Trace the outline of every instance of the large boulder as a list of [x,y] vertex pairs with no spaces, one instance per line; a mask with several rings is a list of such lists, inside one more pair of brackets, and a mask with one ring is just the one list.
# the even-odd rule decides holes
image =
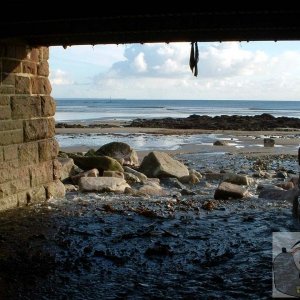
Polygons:
[[251,185],[253,183],[253,179],[245,175],[241,175],[232,173],[225,173],[223,181],[239,185]]
[[258,198],[261,198],[271,200],[283,200],[287,201],[291,203],[295,200],[294,199],[300,195],[299,191],[300,191],[298,188],[294,188],[294,189],[287,190],[269,189],[263,189],[259,194]]
[[71,158],[63,158],[59,157],[57,158],[61,165],[60,172],[60,177],[59,179],[63,180],[62,181],[69,178],[70,176],[74,176],[76,174],[75,169],[74,160]]
[[169,156],[167,153],[154,151],[148,154],[143,160],[139,169],[143,173],[149,177],[156,177],[160,178],[169,177],[173,177],[180,178],[189,175],[189,171],[185,165]]
[[96,168],[99,170],[100,174],[104,174],[102,173],[107,170],[112,171],[119,171],[123,172],[124,171],[122,167],[118,161],[110,157],[106,156],[96,156],[92,157],[78,156],[72,156],[73,160],[74,160],[75,164],[85,171],[90,170],[94,168]]
[[130,173],[134,175],[139,178],[139,180],[143,182],[146,181],[147,181],[147,177],[146,175],[131,168],[127,166],[124,166],[124,171],[128,173]]
[[214,199],[218,200],[219,199],[223,199],[225,200],[231,198],[236,199],[240,199],[244,197],[247,191],[247,190],[242,187],[239,185],[233,184],[226,182],[222,182],[218,187],[215,192],[214,197]]
[[95,153],[96,155],[101,156],[108,156],[113,158],[119,161],[122,161],[124,165],[131,165],[135,166],[139,164],[139,162],[137,154],[135,150],[131,148],[128,144],[120,142],[113,142],[106,144],[99,148]]
[[111,177],[81,177],[79,181],[79,187],[81,191],[86,192],[124,192],[124,191],[126,187],[130,188],[130,187],[126,182],[125,180],[121,178]]

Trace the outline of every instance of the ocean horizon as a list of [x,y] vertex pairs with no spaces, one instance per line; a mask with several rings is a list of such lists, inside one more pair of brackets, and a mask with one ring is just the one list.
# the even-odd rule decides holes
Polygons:
[[277,117],[289,117],[300,118],[300,100],[261,100],[177,100],[149,100],[117,98],[55,98],[57,106],[55,118],[56,122],[88,122],[116,120],[121,121],[130,121],[134,119],[141,118],[147,119],[152,118],[184,118],[194,114],[211,116],[226,115],[243,115],[248,116],[259,115],[263,113],[267,113]]

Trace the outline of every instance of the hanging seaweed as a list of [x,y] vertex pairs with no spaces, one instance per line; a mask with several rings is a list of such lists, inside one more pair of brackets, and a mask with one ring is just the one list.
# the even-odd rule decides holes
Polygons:
[[192,72],[197,78],[198,72],[198,68],[199,54],[197,42],[191,42],[190,62],[189,63]]

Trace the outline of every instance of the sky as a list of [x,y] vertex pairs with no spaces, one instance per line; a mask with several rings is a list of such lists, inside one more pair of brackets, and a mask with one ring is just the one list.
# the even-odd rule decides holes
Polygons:
[[50,79],[52,86],[52,97],[57,98],[113,98],[140,99],[180,99],[203,100],[220,100],[224,99],[237,100],[300,100],[300,41],[292,42],[244,42],[198,43],[199,52],[198,77],[194,77],[189,67],[190,43],[174,43],[113,45],[89,45],[66,47],[50,47]]

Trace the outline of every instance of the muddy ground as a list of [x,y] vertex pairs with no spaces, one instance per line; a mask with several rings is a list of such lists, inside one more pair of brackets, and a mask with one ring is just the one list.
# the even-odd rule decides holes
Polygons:
[[[180,195],[175,189],[170,189],[168,195],[157,197],[133,197],[126,195],[104,194],[82,194],[75,192],[68,193],[65,199],[53,199],[47,202],[1,213],[0,218],[0,299],[213,299],[270,299],[272,294],[272,232],[281,231],[300,231],[300,223],[291,216],[292,204],[285,201],[272,201],[257,198],[256,186],[250,187],[250,195],[242,200],[213,201],[213,192],[219,183],[203,181],[190,188],[196,195]],[[232,155],[220,159],[220,154],[202,156],[184,154],[180,158],[187,164],[197,169],[202,168],[240,170],[249,170],[257,158],[249,158],[239,155]],[[297,170],[296,157],[286,156],[266,159],[270,169],[284,168]],[[271,183],[280,179],[269,179]]]

